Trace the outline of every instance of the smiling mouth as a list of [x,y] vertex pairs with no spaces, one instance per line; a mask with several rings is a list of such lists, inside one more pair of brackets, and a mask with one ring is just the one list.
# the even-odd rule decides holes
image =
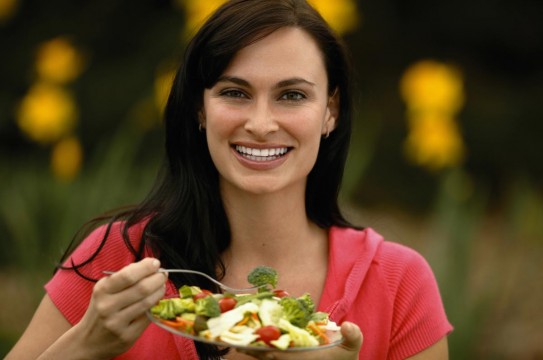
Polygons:
[[260,149],[246,147],[244,146],[236,145],[234,148],[241,156],[249,160],[261,162],[272,161],[282,157],[290,151],[290,148],[285,147]]

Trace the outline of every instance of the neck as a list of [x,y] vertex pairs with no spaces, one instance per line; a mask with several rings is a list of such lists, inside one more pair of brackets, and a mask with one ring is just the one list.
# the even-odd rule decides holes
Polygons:
[[249,262],[253,265],[266,264],[280,267],[282,263],[288,264],[305,252],[321,245],[322,235],[326,233],[310,221],[307,216],[305,206],[305,189],[290,189],[279,193],[267,194],[249,194],[229,189],[222,192],[224,204],[231,230],[231,244],[225,256]]

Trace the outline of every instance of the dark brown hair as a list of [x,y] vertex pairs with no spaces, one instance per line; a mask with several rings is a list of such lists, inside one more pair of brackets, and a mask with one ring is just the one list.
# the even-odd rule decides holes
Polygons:
[[[117,215],[109,224],[121,218],[126,220],[123,236],[126,243],[136,260],[141,258],[144,246],[150,246],[164,267],[195,269],[222,278],[225,270],[220,255],[230,244],[230,230],[219,192],[218,174],[209,154],[205,134],[199,131],[198,112],[202,107],[204,89],[212,87],[239,50],[281,28],[296,27],[304,30],[313,37],[322,52],[328,78],[329,95],[339,90],[340,106],[337,126],[327,139],[322,139],[316,163],[308,177],[306,193],[306,210],[309,218],[324,229],[331,226],[351,226],[341,214],[337,201],[351,134],[351,107],[350,62],[342,42],[318,13],[304,0],[233,0],[225,3],[206,21],[188,44],[183,61],[176,75],[165,111],[165,145],[166,155],[164,167],[151,193],[139,206]],[[131,246],[127,230],[131,226],[149,218],[140,246],[136,248]],[[191,283],[217,291],[213,284],[197,278],[171,276],[176,285]],[[218,359],[220,354],[217,349],[197,343],[198,353],[202,359]],[[81,264],[74,264],[73,268],[77,271]]]

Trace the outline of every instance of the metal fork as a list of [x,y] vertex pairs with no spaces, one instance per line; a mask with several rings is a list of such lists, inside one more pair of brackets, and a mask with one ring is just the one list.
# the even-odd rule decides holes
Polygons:
[[[234,293],[243,293],[253,291],[258,289],[263,286],[256,286],[245,288],[233,288],[228,286],[213,278],[207,274],[199,271],[194,270],[182,269],[162,269],[162,268],[156,271],[162,273],[185,273],[198,275],[202,276],[206,278],[217,285],[222,289],[227,292]],[[103,271],[104,274],[111,275],[115,273],[115,271]]]

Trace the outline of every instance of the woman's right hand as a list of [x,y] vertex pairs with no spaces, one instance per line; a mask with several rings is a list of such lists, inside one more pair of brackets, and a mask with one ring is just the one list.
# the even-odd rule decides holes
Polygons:
[[167,277],[166,273],[159,273],[160,263],[157,259],[147,258],[139,262],[128,265],[119,271],[98,281],[94,287],[88,309],[82,319],[73,330],[79,333],[82,347],[90,358],[110,358],[128,350],[143,332],[150,322],[144,312],[154,305],[164,296]]

